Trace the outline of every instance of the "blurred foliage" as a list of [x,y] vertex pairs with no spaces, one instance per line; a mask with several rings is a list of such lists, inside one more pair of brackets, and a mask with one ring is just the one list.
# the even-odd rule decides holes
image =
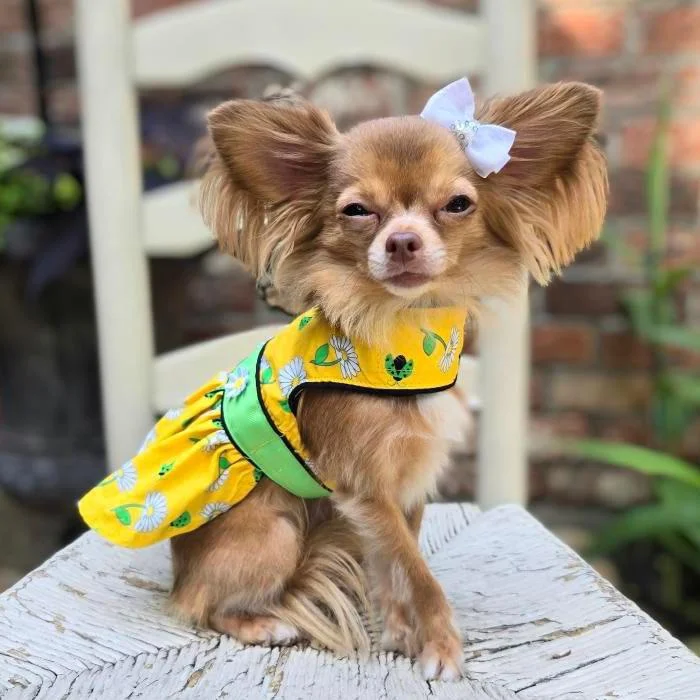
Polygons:
[[[633,542],[649,541],[659,548],[662,554],[655,559],[656,573],[661,582],[660,604],[700,624],[700,602],[686,599],[683,579],[685,570],[700,577],[700,467],[673,455],[681,452],[682,438],[700,409],[700,375],[696,372],[678,369],[673,360],[682,352],[700,353],[700,329],[690,329],[681,324],[678,311],[679,292],[696,268],[692,263],[669,264],[665,258],[668,246],[670,181],[667,151],[671,106],[668,96],[661,101],[647,172],[648,233],[643,258],[644,286],[626,289],[622,298],[634,333],[649,345],[652,355],[652,373],[653,389],[650,409],[651,441],[654,449],[600,440],[578,441],[569,446],[575,455],[636,471],[653,477],[655,501],[635,507],[618,516],[598,533],[594,546],[595,554],[612,553]],[[617,242],[617,250],[632,257],[633,253]]]
[[26,164],[41,149],[39,140],[34,136],[14,138],[4,135],[4,131],[0,123],[0,250],[4,249],[5,231],[16,219],[49,215],[57,212],[74,210],[82,201],[83,194],[81,185],[73,175],[67,172],[60,172],[48,176]]

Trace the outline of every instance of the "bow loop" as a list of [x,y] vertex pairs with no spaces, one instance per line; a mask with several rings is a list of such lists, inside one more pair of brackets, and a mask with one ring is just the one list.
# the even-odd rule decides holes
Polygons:
[[456,136],[474,170],[483,178],[500,171],[510,159],[509,153],[515,139],[516,132],[503,126],[488,124],[482,124],[474,118],[475,106],[474,96],[469,82],[465,77],[446,86],[433,95],[428,101],[420,116],[425,119],[450,129]]

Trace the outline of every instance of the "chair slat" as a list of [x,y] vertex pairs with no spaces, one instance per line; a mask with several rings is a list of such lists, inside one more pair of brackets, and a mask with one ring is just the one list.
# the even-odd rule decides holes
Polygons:
[[348,2],[325,0],[238,0],[231,2],[218,0],[204,4],[195,3],[153,14],[135,22],[133,36],[135,81],[142,86],[176,86],[191,83],[207,75],[234,65],[267,64],[285,70],[302,79],[313,78],[335,68],[368,64],[395,69],[422,80],[440,81],[484,69],[485,40],[482,22],[478,16],[452,10],[389,0],[355,0]]
[[184,398],[218,372],[230,370],[246,357],[261,343],[269,339],[281,327],[278,325],[268,325],[189,346],[158,356],[153,362],[153,407],[156,412],[160,413],[180,404]]
[[192,181],[182,181],[146,193],[143,198],[143,241],[146,254],[151,256],[174,257],[186,257],[203,252],[214,245],[213,236],[203,222],[195,201],[197,184]]

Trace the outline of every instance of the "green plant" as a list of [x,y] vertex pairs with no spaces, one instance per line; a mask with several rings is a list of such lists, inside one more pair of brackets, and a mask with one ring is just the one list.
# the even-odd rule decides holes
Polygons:
[[[662,581],[664,604],[700,624],[700,605],[683,599],[683,590],[680,583],[684,566],[700,577],[700,467],[674,456],[679,450],[684,433],[700,407],[700,376],[695,372],[679,369],[673,361],[680,351],[700,352],[700,329],[687,328],[680,324],[677,311],[678,294],[696,266],[686,263],[671,265],[666,263],[670,183],[667,149],[671,108],[668,96],[662,98],[647,171],[648,237],[643,261],[644,285],[626,291],[622,298],[634,333],[648,344],[651,350],[653,391],[650,410],[651,438],[654,449],[600,440],[587,440],[570,443],[570,451],[577,456],[634,470],[652,477],[655,500],[651,503],[630,509],[598,532],[593,548],[596,554],[610,553],[634,541],[651,541],[669,556],[662,557],[657,573]],[[618,243],[616,248],[628,256],[631,252]]]
[[27,164],[30,158],[38,153],[39,147],[35,139],[13,139],[4,135],[0,128],[0,251],[4,248],[5,232],[12,222],[19,218],[45,215],[61,211],[69,211],[76,207],[82,199],[82,189],[79,183],[70,173],[62,172],[49,176],[41,173]]

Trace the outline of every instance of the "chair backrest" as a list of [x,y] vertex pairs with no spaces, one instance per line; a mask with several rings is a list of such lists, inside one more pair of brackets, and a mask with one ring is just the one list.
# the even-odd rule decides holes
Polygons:
[[[155,358],[146,255],[187,256],[211,247],[212,239],[194,207],[192,183],[178,183],[142,195],[135,91],[141,86],[185,86],[215,71],[236,65],[266,64],[282,68],[305,80],[341,67],[366,64],[396,69],[416,78],[438,83],[467,74],[482,74],[488,90],[520,89],[532,82],[532,0],[484,0],[480,16],[398,0],[213,0],[190,3],[131,22],[129,0],[77,0],[78,51],[86,160],[88,205],[100,343],[101,376],[109,468],[115,468],[131,455],[150,425],[154,411],[163,410],[174,397],[181,398],[202,377],[245,356],[270,329],[258,329]],[[499,430],[510,421],[517,444],[508,459],[522,472],[525,376],[522,333],[506,340],[510,345],[505,360],[516,374],[503,407],[486,405],[486,411],[499,412]],[[521,308],[517,328],[525,329]],[[503,347],[496,329],[495,347]],[[506,500],[523,500],[517,493]],[[498,372],[508,374],[502,363]]]

